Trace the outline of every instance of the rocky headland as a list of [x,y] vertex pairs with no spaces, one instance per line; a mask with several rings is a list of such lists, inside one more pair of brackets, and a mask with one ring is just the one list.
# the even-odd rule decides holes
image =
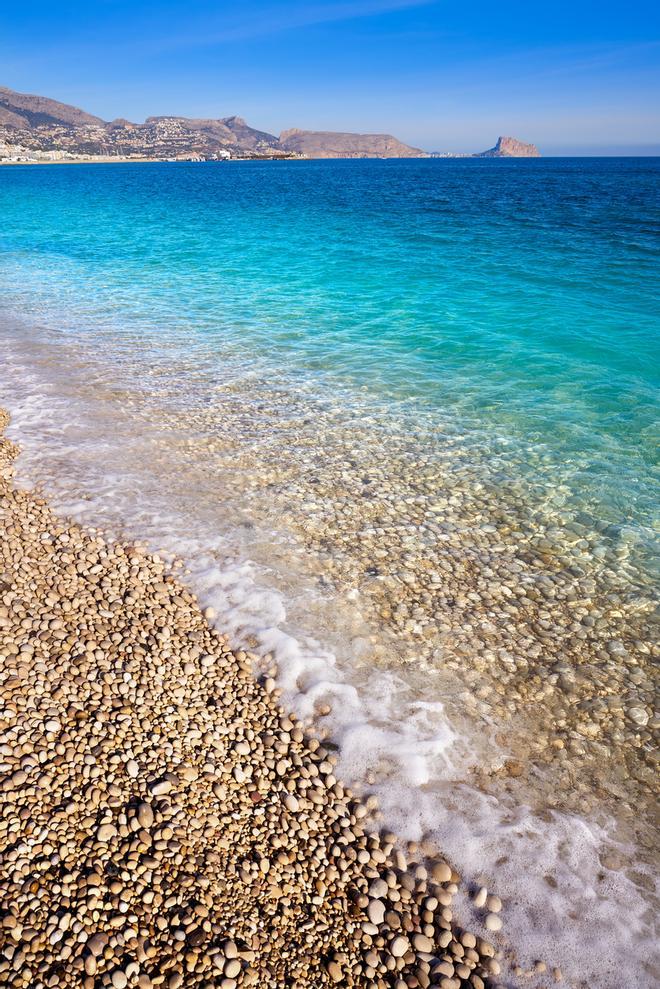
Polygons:
[[417,148],[411,147],[386,134],[358,134],[318,131],[307,131],[294,128],[283,132],[280,136],[280,142],[284,148],[309,158],[335,158],[394,157],[399,158],[428,157],[428,153]]

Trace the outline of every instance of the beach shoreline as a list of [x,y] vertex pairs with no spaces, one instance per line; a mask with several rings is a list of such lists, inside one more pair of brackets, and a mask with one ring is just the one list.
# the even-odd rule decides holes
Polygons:
[[[145,164],[225,164],[229,162],[266,161],[308,161],[313,160],[300,155],[260,155],[243,157],[199,159],[195,158],[133,157],[109,156],[99,156],[92,158],[68,158],[35,160],[12,160],[0,159],[0,166],[33,165],[70,165],[93,164]],[[347,158],[343,160],[355,160]]]
[[[3,830],[1,979],[6,987],[79,986],[168,986],[294,986],[443,987],[497,985],[502,951],[459,926],[450,909],[460,881],[454,869],[423,845],[404,845],[378,827],[373,801],[361,802],[334,774],[335,755],[278,704],[278,691],[268,669],[255,679],[249,652],[233,651],[171,567],[139,546],[108,542],[97,532],[57,518],[39,493],[17,489],[12,482],[18,447],[4,436],[0,441],[0,489],[4,535],[0,557],[0,632],[2,712]],[[500,930],[499,900],[481,894],[486,929]],[[10,418],[0,411],[2,434]]]
[[135,163],[158,162],[163,163],[168,159],[143,158],[132,158],[112,156],[102,156],[93,158],[79,158],[31,160],[6,160],[0,159],[0,165],[10,166],[15,165],[43,165],[88,164],[129,163]]

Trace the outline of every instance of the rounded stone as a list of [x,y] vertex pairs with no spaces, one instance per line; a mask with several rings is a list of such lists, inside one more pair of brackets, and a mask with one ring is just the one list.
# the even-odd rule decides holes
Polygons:
[[436,881],[442,883],[447,883],[451,881],[452,873],[450,868],[445,862],[438,862],[433,865],[431,872],[432,878]]
[[114,838],[117,834],[117,830],[113,824],[107,823],[99,826],[97,833],[97,840],[101,842],[108,842]]
[[342,970],[337,961],[331,960],[326,967],[328,974],[333,982],[337,984],[341,983],[343,980],[343,975]]
[[403,957],[410,949],[410,943],[407,937],[398,934],[393,940],[390,945],[390,954],[395,958]]
[[293,813],[297,812],[299,809],[299,800],[292,794],[288,794],[284,799],[284,804],[287,810]]
[[412,942],[413,946],[416,951],[429,954],[433,953],[434,947],[432,940],[425,935],[416,932],[412,937]]
[[481,908],[485,906],[488,893],[487,888],[482,886],[477,892],[474,896],[473,902],[476,907]]
[[143,828],[148,829],[154,824],[154,813],[152,807],[149,803],[143,801],[139,803],[136,809],[136,816],[139,823]]
[[385,905],[382,900],[376,899],[370,901],[367,910],[367,915],[371,923],[375,925],[379,925],[383,923],[385,912]]
[[493,895],[489,895],[486,900],[486,907],[489,912],[494,913],[499,913],[502,908],[502,902],[499,896]]
[[388,884],[381,878],[373,880],[369,887],[369,895],[375,899],[381,898],[387,896],[389,889]]
[[86,945],[89,951],[94,955],[98,957],[103,953],[105,947],[108,942],[108,939],[106,935],[101,933],[96,933],[87,941]]

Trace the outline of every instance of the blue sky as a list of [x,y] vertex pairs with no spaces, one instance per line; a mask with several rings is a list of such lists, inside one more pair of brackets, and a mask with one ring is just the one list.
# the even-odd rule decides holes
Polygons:
[[481,151],[503,133],[537,143],[545,153],[660,153],[660,5],[640,0],[474,0],[470,3],[443,0],[257,0],[240,4],[206,0],[36,0],[28,4],[0,4],[0,85],[68,101],[110,120],[118,115],[141,121],[147,115],[168,113],[196,116],[243,115],[252,125],[276,133],[287,127],[390,132],[409,143],[431,150]]

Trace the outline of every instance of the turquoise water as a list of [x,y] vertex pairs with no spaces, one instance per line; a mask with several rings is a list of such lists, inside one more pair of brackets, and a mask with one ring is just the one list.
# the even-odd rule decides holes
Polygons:
[[[13,167],[0,169],[0,396],[14,414],[14,435],[22,442],[21,479],[42,482],[60,510],[183,556],[193,586],[231,634],[274,657],[285,700],[338,741],[344,778],[378,797],[386,821],[411,838],[431,834],[468,880],[503,894],[512,941],[527,966],[539,958],[558,963],[576,986],[620,986],[620,958],[635,955],[626,978],[641,989],[652,984],[653,743],[652,614],[657,563],[658,315],[660,311],[660,158],[269,162]],[[510,758],[526,771],[506,776]]]
[[535,161],[397,161],[188,164],[7,168],[0,173],[0,285],[4,306],[41,319],[52,318],[74,333],[140,334],[145,361],[159,360],[164,338],[186,350],[215,348],[218,356],[312,377],[327,386],[328,377],[392,402],[414,399],[464,420],[468,427],[494,428],[524,444],[541,444],[549,460],[565,467],[575,458],[572,485],[581,485],[607,524],[640,526],[645,541],[655,519],[653,466],[657,464],[658,225],[660,163],[655,159],[554,159]]

